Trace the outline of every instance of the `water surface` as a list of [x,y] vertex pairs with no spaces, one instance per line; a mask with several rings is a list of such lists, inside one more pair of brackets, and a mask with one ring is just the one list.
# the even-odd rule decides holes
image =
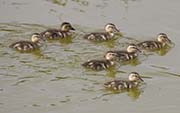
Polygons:
[[[180,80],[179,61],[180,55],[179,51],[180,47],[179,34],[180,24],[179,26],[180,15],[179,0],[170,1],[166,0],[98,0],[25,0],[27,1],[20,0],[0,0],[0,12],[1,16],[0,21],[0,89],[0,113],[7,113],[64,113],[100,113],[121,112],[130,113],[134,112],[149,113],[167,113],[171,112],[175,113],[179,113],[180,98],[178,98],[180,94]],[[138,61],[134,62],[129,65],[117,66],[116,68],[106,71],[96,72],[85,69],[80,65],[86,60],[96,58],[101,59],[104,54],[107,50],[120,49],[124,49],[130,43],[150,39],[154,39],[159,32],[167,33],[171,40],[175,43],[175,47],[167,52],[155,53],[150,53],[153,55],[145,56],[141,55]],[[27,54],[22,54],[7,47],[12,43],[19,40],[30,40],[31,33],[40,32],[48,28],[54,27],[58,27],[62,21],[70,21],[77,30],[73,38],[74,39],[49,42],[46,44],[46,48],[36,52]],[[105,90],[102,83],[115,78],[127,78],[127,74],[132,71],[136,71],[145,76],[146,85],[140,88],[126,92],[118,93]],[[97,30],[101,31],[106,23],[111,22],[119,27],[123,35],[116,40],[105,43],[93,43],[82,39],[83,33]]]

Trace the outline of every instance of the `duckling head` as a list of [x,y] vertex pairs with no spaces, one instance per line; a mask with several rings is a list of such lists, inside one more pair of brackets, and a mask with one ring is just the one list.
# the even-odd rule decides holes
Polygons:
[[132,81],[138,81],[143,82],[144,80],[140,77],[139,73],[135,72],[131,72],[129,75],[129,80]]
[[137,51],[141,52],[141,50],[134,44],[130,44],[127,48],[127,52],[131,53],[132,52],[139,52]]
[[114,24],[110,23],[109,23],[105,25],[105,31],[109,33],[113,33],[120,32],[116,27]]
[[157,41],[162,42],[160,43],[166,44],[171,43],[171,41],[165,33],[159,33],[157,37]]
[[105,57],[104,55],[105,59],[112,61],[116,59],[117,54],[112,51],[108,51],[105,55]]
[[75,30],[75,28],[73,28],[71,24],[68,22],[63,22],[61,25],[61,29],[62,31],[66,31],[67,32],[71,30]]
[[32,37],[31,38],[32,42],[36,42],[34,43],[41,41],[39,40],[43,40],[44,42],[44,40],[39,33],[33,33]]

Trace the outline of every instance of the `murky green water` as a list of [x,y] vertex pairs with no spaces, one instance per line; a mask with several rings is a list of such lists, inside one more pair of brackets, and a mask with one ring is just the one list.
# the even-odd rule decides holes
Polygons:
[[[180,34],[180,23],[179,25],[180,15],[179,0],[115,0],[53,0],[0,0],[0,12],[1,16],[0,21],[0,113],[89,113],[108,113],[112,112],[135,113],[179,113],[180,97],[180,74],[179,67],[180,63],[178,59],[180,58],[180,42],[179,38]],[[107,50],[116,49],[124,49],[128,43],[144,40],[152,39],[160,32],[166,32],[176,46],[166,53],[153,54],[149,56],[140,56],[139,61],[134,62],[130,65],[118,66],[114,69],[107,71],[96,72],[84,69],[81,65],[86,60],[95,58],[102,58],[102,56]],[[12,42],[20,40],[29,40],[32,33],[36,32],[40,32],[50,27],[58,27],[62,21],[70,21],[77,30],[72,40],[55,41],[47,43],[46,48],[31,54],[22,54],[12,50],[8,47]],[[146,85],[139,89],[121,93],[114,93],[104,89],[103,83],[114,78],[126,78],[128,73],[132,71],[136,71],[145,76]],[[120,28],[124,36],[114,41],[106,43],[93,43],[82,39],[83,33],[97,30],[101,30],[107,22],[111,22]]]

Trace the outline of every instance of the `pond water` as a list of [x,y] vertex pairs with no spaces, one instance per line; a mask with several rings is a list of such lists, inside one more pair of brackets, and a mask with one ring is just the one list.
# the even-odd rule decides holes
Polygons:
[[[180,72],[179,67],[180,63],[178,59],[180,56],[180,40],[178,39],[180,35],[180,14],[179,0],[102,0],[15,0],[0,0],[0,62],[0,113],[88,113],[108,113],[112,112],[133,113],[179,113],[180,97]],[[154,39],[159,32],[167,33],[170,38],[175,44],[173,48],[167,52],[154,53],[148,56],[140,56],[139,61],[131,63],[130,65],[122,65],[110,70],[97,72],[85,69],[80,65],[84,62],[95,57],[100,59],[106,51],[116,49],[123,49],[130,43],[138,41]],[[32,33],[37,32],[41,32],[48,28],[57,27],[64,21],[69,21],[77,29],[73,39],[49,42],[46,45],[41,51],[25,54],[20,53],[9,48],[10,43],[20,40],[29,40]],[[128,73],[132,71],[136,71],[145,76],[144,80],[147,84],[141,88],[127,92],[115,93],[104,89],[103,83],[114,78],[127,78]],[[86,40],[82,39],[84,32],[101,31],[107,22],[114,23],[121,31],[124,36],[113,41],[102,43],[92,43]]]

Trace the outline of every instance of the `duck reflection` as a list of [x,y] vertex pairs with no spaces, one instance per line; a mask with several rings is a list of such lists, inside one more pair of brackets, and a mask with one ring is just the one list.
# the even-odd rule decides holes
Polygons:
[[132,89],[127,89],[119,91],[112,90],[106,89],[107,90],[111,92],[112,93],[104,94],[107,95],[112,95],[116,94],[127,93],[127,97],[128,96],[133,100],[137,100],[144,91],[143,90],[143,89],[138,88],[134,88]]
[[109,93],[105,93],[99,96],[97,96],[91,99],[95,100],[98,99],[109,100],[107,97],[107,96],[110,97],[114,96],[118,94],[126,93],[128,97],[129,97],[133,100],[135,100],[139,99],[142,94],[144,91],[144,89],[139,87],[140,88],[135,88],[129,89],[119,90],[105,89],[104,91]]
[[168,46],[170,47],[166,47],[162,49],[161,49],[158,51],[155,52],[160,56],[163,56],[167,54],[172,48],[173,47]]

